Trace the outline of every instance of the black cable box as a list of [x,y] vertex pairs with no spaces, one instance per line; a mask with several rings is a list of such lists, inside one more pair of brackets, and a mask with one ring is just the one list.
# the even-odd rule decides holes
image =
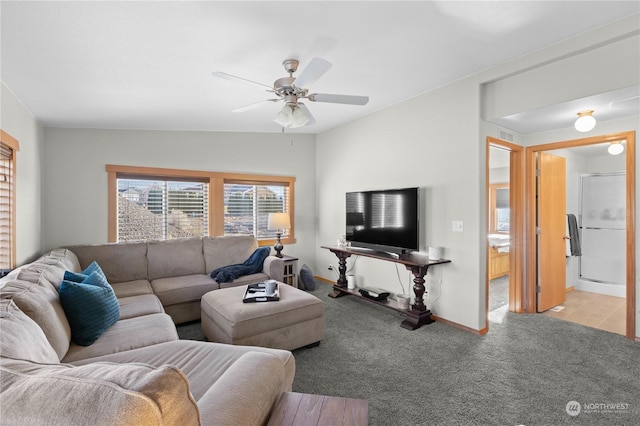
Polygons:
[[385,301],[391,293],[383,289],[372,287],[364,287],[359,289],[360,294],[364,297],[378,301]]

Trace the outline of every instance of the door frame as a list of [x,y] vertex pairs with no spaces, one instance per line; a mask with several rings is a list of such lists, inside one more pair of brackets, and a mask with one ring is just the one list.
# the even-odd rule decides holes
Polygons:
[[[490,147],[506,150],[510,152],[509,187],[510,221],[509,277],[509,311],[520,313],[524,312],[523,258],[524,242],[524,164],[525,154],[524,147],[519,145],[488,136],[486,140],[486,178],[485,203],[487,210],[487,217],[489,217],[488,211],[490,203]],[[485,276],[486,290],[485,323],[485,329],[489,329],[489,260],[489,243],[485,240],[486,272]],[[489,232],[487,219],[487,226],[485,230],[485,237]]]
[[536,174],[535,161],[537,152],[582,146],[617,141],[625,141],[626,171],[626,331],[625,336],[629,339],[635,339],[635,198],[636,191],[635,186],[635,131],[631,131],[551,143],[527,147],[525,151],[526,171],[525,188],[526,216],[526,275],[524,291],[524,312],[531,313],[536,313],[536,256],[537,250],[536,227],[534,211],[536,204]]

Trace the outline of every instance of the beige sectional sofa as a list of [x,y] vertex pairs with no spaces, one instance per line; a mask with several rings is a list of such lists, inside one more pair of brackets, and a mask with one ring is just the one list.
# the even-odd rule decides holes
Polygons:
[[207,292],[221,288],[243,285],[259,282],[269,278],[282,282],[284,271],[283,259],[271,255],[265,259],[262,271],[258,273],[239,277],[231,283],[218,283],[208,275],[218,267],[243,263],[259,247],[254,236],[247,236],[223,236],[134,243],[72,246],[67,247],[76,254],[83,270],[94,260],[100,265],[118,297],[151,294],[155,294],[163,305],[165,312],[171,316],[176,324],[200,319],[200,298]]
[[[257,425],[266,423],[274,403],[282,392],[291,390],[295,371],[295,361],[290,351],[204,342],[179,340],[174,323],[194,319],[200,316],[199,297],[212,289],[262,280],[268,276],[281,280],[277,258],[266,260],[263,272],[225,284],[211,280],[207,273],[222,263],[242,263],[256,246],[255,241],[244,237],[211,238],[129,244],[80,246],[52,250],[35,261],[16,270],[0,281],[0,424],[101,425],[161,424],[170,425]],[[80,272],[94,260],[100,265],[116,293],[120,318],[89,346],[78,345],[72,339],[71,328],[58,293],[65,271]]]

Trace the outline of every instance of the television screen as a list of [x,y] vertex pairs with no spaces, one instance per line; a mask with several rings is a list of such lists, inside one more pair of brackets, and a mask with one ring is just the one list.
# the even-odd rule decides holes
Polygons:
[[386,190],[351,192],[346,193],[346,239],[352,246],[370,248],[375,250],[396,252],[400,253],[419,250],[419,188],[403,188]]

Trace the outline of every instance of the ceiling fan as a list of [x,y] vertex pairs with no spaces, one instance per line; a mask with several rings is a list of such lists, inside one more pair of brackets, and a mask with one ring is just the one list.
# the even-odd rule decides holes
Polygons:
[[289,76],[278,79],[270,86],[240,77],[218,71],[212,73],[213,76],[229,80],[245,82],[257,85],[276,95],[276,98],[268,99],[232,110],[232,112],[244,112],[258,107],[270,102],[284,101],[285,105],[276,116],[274,121],[283,127],[292,128],[315,124],[314,118],[304,103],[300,102],[301,99],[306,99],[312,102],[320,102],[359,105],[366,105],[369,100],[369,96],[358,96],[335,94],[309,93],[309,87],[330,69],[332,64],[325,60],[317,57],[312,59],[305,69],[301,71],[298,77],[292,77],[297,70],[300,61],[293,59],[287,59],[282,63]]

